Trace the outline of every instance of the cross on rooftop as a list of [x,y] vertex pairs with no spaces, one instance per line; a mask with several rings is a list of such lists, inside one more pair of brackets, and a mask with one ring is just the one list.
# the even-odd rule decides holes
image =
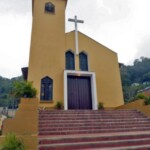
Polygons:
[[75,24],[75,43],[76,51],[76,55],[80,54],[79,53],[78,46],[78,32],[77,23],[84,23],[84,21],[83,20],[79,20],[78,21],[77,16],[75,16],[74,19],[70,19],[69,17],[68,21],[76,23]]

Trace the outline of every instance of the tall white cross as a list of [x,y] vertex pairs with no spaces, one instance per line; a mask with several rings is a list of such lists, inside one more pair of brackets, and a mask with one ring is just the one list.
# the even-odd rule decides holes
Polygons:
[[68,21],[76,23],[75,24],[75,43],[76,51],[76,55],[80,54],[79,53],[78,46],[78,32],[77,23],[84,23],[84,21],[82,20],[77,20],[77,16],[76,15],[74,19],[68,19]]

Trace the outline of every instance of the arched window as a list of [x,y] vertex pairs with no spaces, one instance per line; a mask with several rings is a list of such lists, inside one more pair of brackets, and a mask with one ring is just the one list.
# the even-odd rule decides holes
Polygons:
[[52,100],[53,96],[53,80],[47,76],[45,77],[41,80],[41,91],[40,96],[41,100]]
[[54,13],[55,12],[55,8],[54,4],[53,4],[50,2],[49,2],[45,4],[45,12]]
[[82,51],[79,55],[79,60],[80,70],[84,71],[88,71],[88,64],[87,55],[83,52]]
[[66,69],[69,70],[75,70],[75,66],[74,55],[71,51],[67,51],[69,52],[66,52]]

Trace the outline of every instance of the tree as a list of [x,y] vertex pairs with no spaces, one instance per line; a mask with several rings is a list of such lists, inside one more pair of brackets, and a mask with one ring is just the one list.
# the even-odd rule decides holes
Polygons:
[[17,77],[10,79],[5,78],[0,76],[0,105],[1,107],[5,107],[9,106],[12,102],[13,100],[13,102],[15,101],[16,103],[17,99],[13,97],[12,98],[11,92],[13,88],[13,83],[17,81],[21,81],[23,80],[22,76]]
[[0,148],[2,150],[25,150],[26,149],[24,144],[22,140],[19,138],[17,138],[15,134],[11,133],[7,134]]
[[20,97],[31,98],[36,97],[37,91],[34,87],[33,88],[32,82],[24,81],[20,81],[22,82],[16,82],[14,83],[14,87],[12,93],[16,98],[22,98]]
[[[142,57],[139,58],[141,59],[135,59],[134,64],[131,66],[122,65],[122,67],[120,69],[121,78],[122,82],[124,98],[126,102],[127,102],[133,99],[137,93],[137,91],[144,88],[148,86],[150,86],[150,58]],[[137,86],[133,86],[133,84],[140,84]]]
[[145,82],[150,82],[150,71],[148,72],[143,75],[142,81]]

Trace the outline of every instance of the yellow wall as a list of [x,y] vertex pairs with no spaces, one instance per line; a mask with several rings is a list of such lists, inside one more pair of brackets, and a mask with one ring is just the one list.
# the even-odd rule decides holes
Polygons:
[[146,105],[146,106],[140,108],[139,110],[145,114],[146,116],[150,117],[150,105]]
[[[79,32],[79,52],[83,52],[82,51],[86,53],[88,57],[88,67],[90,72],[94,72],[96,73],[96,77],[97,91],[98,101],[103,102],[105,107],[114,107],[119,106],[123,104],[123,99],[121,81],[119,67],[117,56],[117,54],[104,46],[88,37],[83,34]],[[75,52],[74,36],[75,38],[74,32],[69,32],[71,33],[67,33],[66,38],[66,49],[70,49],[70,48]],[[79,56],[76,56],[76,67],[77,65],[76,70],[80,70],[79,67]]]
[[116,109],[135,109],[140,111],[146,115],[146,116],[150,117],[150,105],[146,105],[144,104],[144,100],[142,99],[138,99],[140,100],[137,100],[133,102],[131,102],[127,104],[117,107]]
[[128,103],[124,105],[122,105],[116,108],[117,109],[139,109],[143,107],[144,105],[145,107],[144,100],[142,99],[138,100],[137,100],[133,102]]
[[[65,34],[65,14],[66,0],[50,0],[55,5],[56,9],[55,14],[49,14],[44,12],[44,7],[46,0],[38,1],[40,0],[34,0],[34,8],[33,19],[32,34],[30,54],[28,80],[33,82],[34,86],[38,89],[38,97],[40,97],[40,82],[43,77],[48,76],[53,79],[53,102],[60,101],[64,101],[64,89],[63,91],[64,84],[64,80],[65,60],[65,53],[68,49],[72,49],[73,52],[75,52],[74,32],[72,32]],[[98,98],[99,101],[103,102],[105,107],[115,107],[123,104],[123,100],[121,83],[120,76],[119,67],[117,58],[117,54],[100,44],[80,33],[79,34],[79,51],[85,51],[88,55],[89,67],[89,71],[96,72],[96,79]],[[52,107],[55,105],[52,103],[40,103],[40,107]],[[79,60],[78,56],[75,57],[76,65],[76,70],[79,70]]]
[[6,134],[11,133],[13,133],[22,138],[24,142],[27,147],[28,150],[35,150],[37,149],[38,139],[38,99],[34,98],[32,99],[24,98],[22,99],[21,100],[21,104],[20,102],[19,108],[16,113],[15,118],[11,119],[12,118],[6,119],[4,120],[3,124],[2,135],[4,135],[0,137],[0,142],[1,144],[2,140]]
[[6,119],[4,120],[3,125],[2,134],[4,135],[8,133],[12,132],[18,135],[30,135],[37,134],[38,130],[38,100],[36,99],[21,99],[21,105],[20,103],[19,108],[16,113],[15,118],[11,119],[12,118]]
[[48,75],[48,76],[52,78],[54,82],[53,91],[53,99],[56,100],[63,100],[63,91],[62,93],[63,85],[63,71],[65,66],[64,62],[65,36],[65,14],[66,0],[51,0],[51,1],[56,7],[55,6],[56,11],[55,14],[51,14],[47,13],[44,12],[45,4],[45,2],[49,2],[46,0],[41,0],[43,1],[35,0],[34,3],[34,7],[33,22],[32,31],[31,46],[29,64],[29,69],[28,80],[30,81],[34,81],[34,85],[38,90],[38,97],[40,94],[40,82],[42,78]]

